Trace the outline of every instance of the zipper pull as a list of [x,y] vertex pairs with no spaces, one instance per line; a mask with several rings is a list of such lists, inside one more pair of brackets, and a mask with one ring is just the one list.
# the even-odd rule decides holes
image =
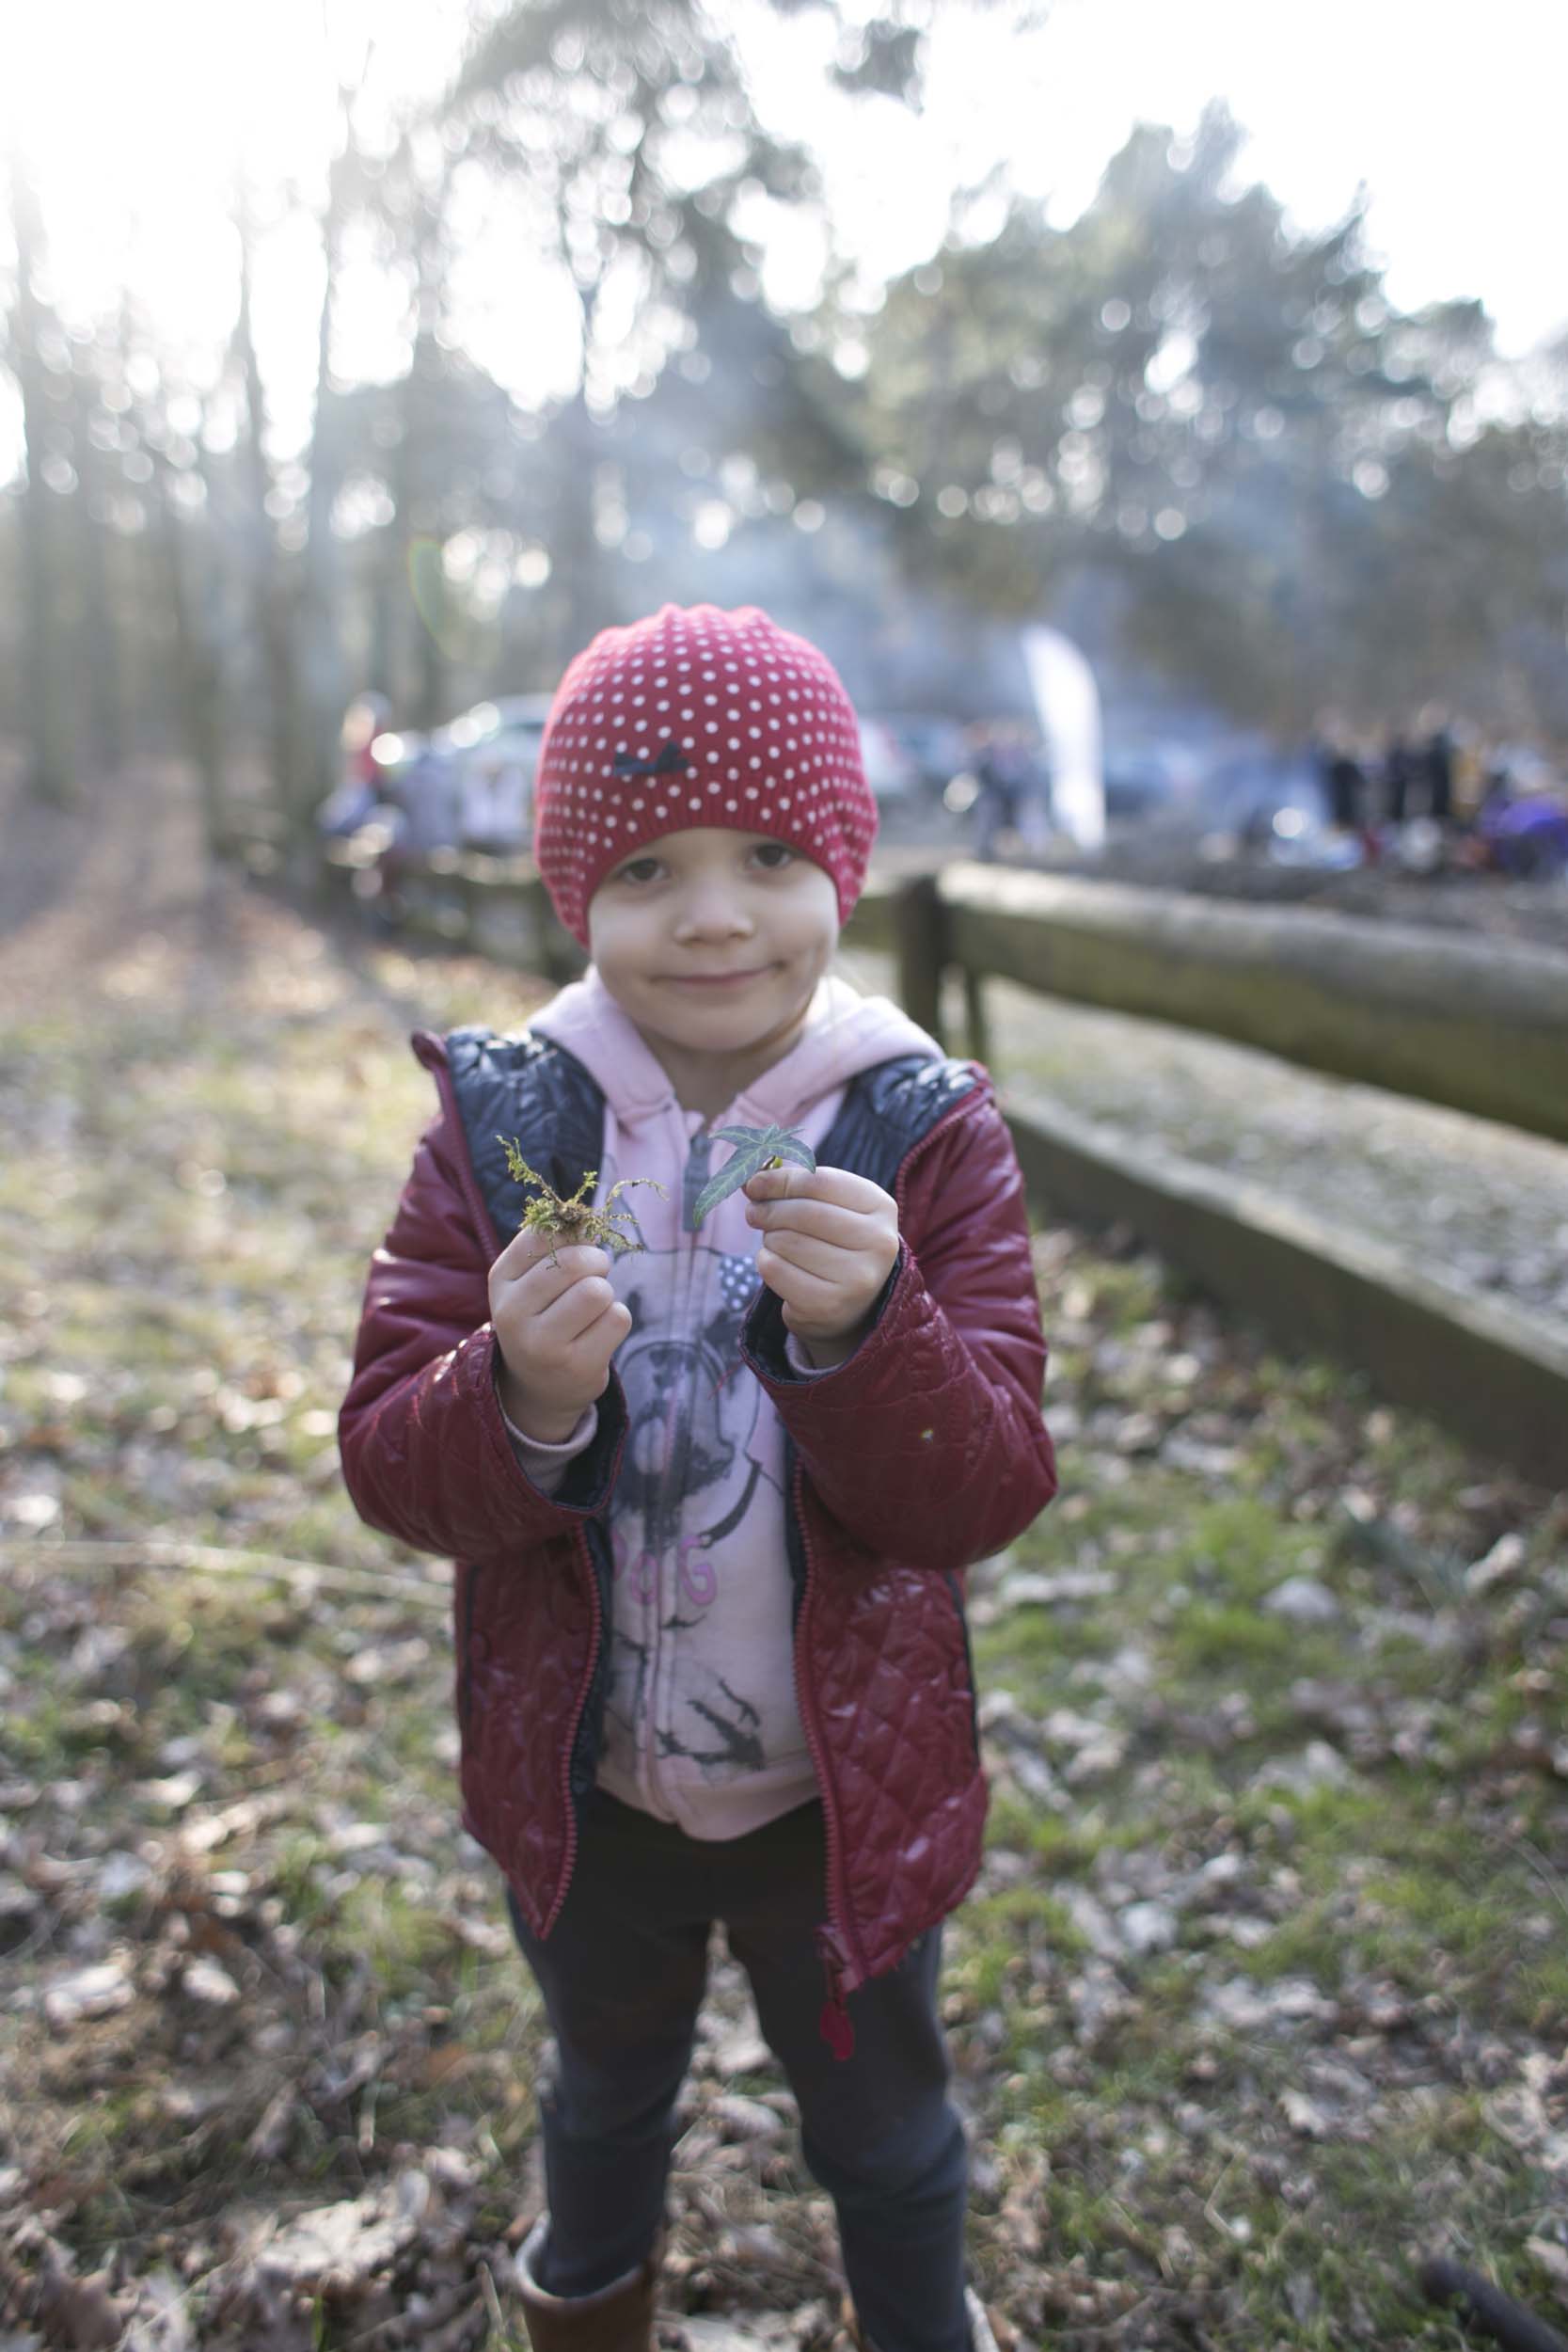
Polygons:
[[847,2061],[855,2052],[855,2033],[843,1995],[844,1953],[841,1940],[830,1922],[817,1928],[815,1939],[823,1966],[827,1994],[819,2017],[819,2034],[838,2061]]

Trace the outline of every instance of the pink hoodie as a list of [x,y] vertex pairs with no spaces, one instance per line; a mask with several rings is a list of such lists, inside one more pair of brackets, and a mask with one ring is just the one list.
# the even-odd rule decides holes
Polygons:
[[[641,1187],[623,1194],[644,1248],[617,1256],[610,1279],[635,1320],[615,1359],[630,1419],[610,1515],[615,1600],[599,1784],[616,1797],[704,1839],[734,1838],[817,1793],[796,1696],[785,1520],[784,1431],[770,1402],[739,1358],[739,1336],[755,1285],[759,1234],[746,1222],[744,1195],[733,1194],[692,1231],[691,1204],[731,1147],[712,1144],[709,1122],[681,1107],[660,1065],[592,968],[529,1025],[576,1055],[601,1088],[607,1104],[598,1197],[624,1175],[657,1178],[667,1197]],[[819,986],[802,1040],[710,1124],[792,1125],[816,1148],[827,1136],[851,1076],[893,1057],[941,1049],[892,1004],[830,977]],[[547,1492],[595,1430],[592,1408],[563,1446],[544,1447],[512,1432],[524,1470]]]

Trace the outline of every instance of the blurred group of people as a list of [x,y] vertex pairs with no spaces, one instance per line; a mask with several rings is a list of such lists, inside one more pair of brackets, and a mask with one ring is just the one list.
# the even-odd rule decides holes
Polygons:
[[1548,761],[1532,745],[1490,742],[1477,731],[1429,712],[1421,723],[1394,730],[1378,742],[1329,725],[1320,731],[1316,754],[1331,826],[1356,840],[1369,863],[1395,853],[1407,865],[1541,876],[1568,872],[1568,793]]
[[1051,775],[1037,734],[1025,721],[976,722],[966,730],[966,771],[958,796],[950,785],[945,803],[958,814],[968,808],[974,819],[974,854],[984,862],[995,862],[1004,834],[1015,834],[1026,852],[1037,851],[1048,843],[1052,831]]

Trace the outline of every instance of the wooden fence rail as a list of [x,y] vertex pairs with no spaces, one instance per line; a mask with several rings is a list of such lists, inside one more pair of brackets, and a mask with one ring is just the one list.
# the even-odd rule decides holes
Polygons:
[[1256,908],[1191,896],[964,864],[945,869],[914,901],[916,937],[906,920],[901,961],[912,962],[923,997],[933,1002],[932,967],[961,970],[974,1002],[990,977],[1051,994],[1227,1037],[1297,1063],[1568,1140],[1568,955],[1409,925],[1300,909]]

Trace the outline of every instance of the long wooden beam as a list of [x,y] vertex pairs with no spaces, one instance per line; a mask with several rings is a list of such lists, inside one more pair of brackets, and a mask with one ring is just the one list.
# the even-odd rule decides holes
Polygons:
[[1019,1092],[1003,1100],[1032,1196],[1040,1208],[1094,1225],[1123,1221],[1226,1304],[1259,1322],[1291,1353],[1319,1349],[1361,1373],[1376,1392],[1429,1413],[1457,1435],[1553,1488],[1568,1486],[1568,1343],[1559,1329],[1523,1310],[1434,1279],[1393,1249],[1332,1226],[1257,1186],[1129,1138],[1118,1132]]
[[1178,894],[964,864],[945,870],[939,883],[940,930],[928,933],[925,955],[1038,991],[1232,1038],[1303,1064],[1568,1140],[1568,953],[1306,909],[1259,908]]

